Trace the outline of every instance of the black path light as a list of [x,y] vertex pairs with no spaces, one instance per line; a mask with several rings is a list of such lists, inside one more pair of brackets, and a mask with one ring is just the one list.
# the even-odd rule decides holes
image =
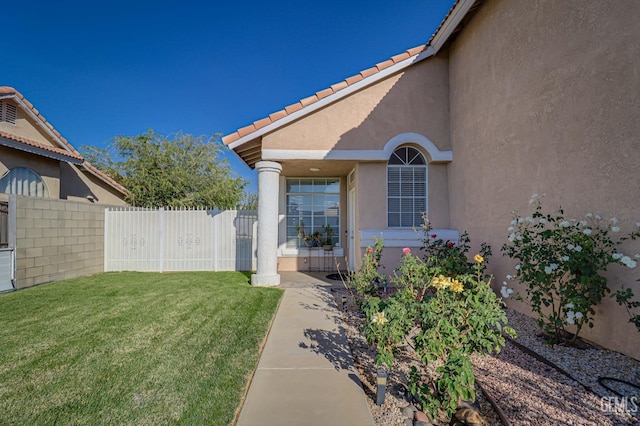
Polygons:
[[342,296],[342,308],[343,312],[346,312],[347,310],[347,298],[346,296]]
[[377,385],[376,400],[376,404],[379,406],[384,404],[385,398],[386,389],[387,381],[387,372],[380,368],[377,372]]

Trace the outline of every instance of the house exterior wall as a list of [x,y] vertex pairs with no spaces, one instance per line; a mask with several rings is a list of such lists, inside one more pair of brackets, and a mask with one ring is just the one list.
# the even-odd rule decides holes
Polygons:
[[[33,120],[25,112],[19,105],[16,112],[16,123],[12,124],[4,121],[0,121],[0,130],[11,134],[35,141],[44,145],[55,146],[49,139],[43,129],[35,125]],[[5,99],[2,101],[16,106],[18,105],[10,100]]]
[[449,150],[448,86],[447,57],[428,59],[339,101],[270,134],[263,136],[262,149],[323,150],[337,149],[342,150],[380,149],[393,137],[401,133],[412,132],[426,136],[441,150]]
[[22,151],[2,146],[0,146],[0,177],[4,176],[7,172],[16,167],[25,167],[34,171],[40,175],[46,186],[51,198],[60,198],[60,161],[39,156]]
[[104,206],[73,202],[69,201],[16,196],[16,288],[29,287],[38,284],[66,279],[103,272],[104,268]]
[[[530,212],[529,198],[533,193],[546,194],[543,205],[551,211],[562,205],[567,217],[581,218],[588,212],[620,218],[623,232],[631,230],[639,219],[640,187],[638,178],[640,121],[638,94],[640,84],[640,28],[637,24],[640,3],[634,0],[607,2],[596,0],[488,0],[452,44],[449,51],[452,162],[449,167],[451,226],[468,230],[475,244],[487,241],[495,251],[490,265],[499,283],[513,270],[513,262],[499,255],[499,248],[506,240],[511,211]],[[613,349],[640,359],[640,340],[625,311],[607,297],[597,311],[594,329],[584,331],[584,336]],[[614,292],[622,282],[639,294],[638,271],[615,265],[607,273]],[[623,253],[638,253],[640,248],[636,242],[622,247]],[[527,312],[526,306],[510,301],[512,307]]]
[[76,166],[62,162],[60,164],[60,174],[61,178],[60,189],[60,198],[84,202],[89,202],[86,196],[90,195],[94,197],[96,203],[112,205],[127,205],[123,199],[123,195],[103,183],[97,178],[87,173],[82,173]]

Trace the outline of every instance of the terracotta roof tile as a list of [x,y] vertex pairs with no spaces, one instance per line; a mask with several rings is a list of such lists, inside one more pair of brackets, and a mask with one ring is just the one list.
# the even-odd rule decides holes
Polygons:
[[253,124],[250,124],[252,125],[246,126],[238,130],[238,133],[240,136],[241,137],[247,134],[251,133],[256,130],[256,129]]
[[22,94],[13,87],[5,86],[0,86],[0,94],[9,94],[19,98],[24,105],[37,117],[45,127],[49,129],[58,140],[66,149],[48,146],[28,139],[2,132],[0,132],[0,136],[28,145],[84,161],[83,163],[101,178],[119,190],[124,193],[128,192],[124,187],[93,166],[86,162],[80,154],[45,118]]
[[227,145],[234,142],[240,138],[240,137],[237,132],[234,132],[234,133],[224,136],[220,139],[222,140],[223,144]]
[[402,53],[394,56],[390,59],[395,63],[398,63],[409,58],[410,56],[408,53],[404,52]]
[[316,97],[317,95],[318,99],[321,99],[334,93],[334,91],[330,88],[328,88],[321,91],[317,92],[316,93]]
[[0,131],[0,137],[18,142],[26,145],[69,157],[79,160],[84,160],[82,156],[78,154],[73,152],[69,152],[66,150],[37,142],[23,137]]
[[268,118],[264,118],[253,123],[254,127],[255,125],[256,130],[266,126],[272,123],[271,119],[267,117]]
[[351,85],[362,80],[364,80],[363,79],[362,75],[358,74],[347,78],[345,81],[348,84],[346,85]]
[[360,75],[364,78],[366,78],[380,71],[375,67],[373,67],[368,69],[367,69],[360,72]]
[[387,60],[377,64],[373,67],[366,69],[355,75],[349,77],[342,81],[332,85],[328,88],[317,92],[313,95],[303,99],[296,103],[290,105],[279,111],[272,113],[266,118],[256,121],[252,125],[244,127],[231,134],[222,137],[223,143],[227,145],[236,141],[245,136],[246,136],[259,129],[269,125],[312,104],[369,77],[373,76],[383,70],[397,63],[417,55],[426,49],[426,45],[421,45],[408,50]]
[[406,53],[407,53],[411,56],[417,55],[422,52],[426,49],[426,45],[421,45],[407,50]]
[[287,114],[291,114],[301,109],[302,109],[302,105],[298,102],[299,103],[292,104],[284,108]]
[[300,103],[303,107],[311,104],[317,101],[318,99],[318,98],[315,94],[311,96],[300,100]]
[[392,60],[387,60],[376,64],[376,68],[380,71],[381,71],[393,65],[394,64]]
[[287,114],[287,112],[283,110],[279,110],[281,111],[278,111],[269,115],[269,119],[270,118],[272,122],[279,120],[281,118],[285,117]]
[[346,82],[347,81],[342,81],[340,82],[339,82],[330,86],[330,87],[333,91],[335,93],[349,86],[348,85]]

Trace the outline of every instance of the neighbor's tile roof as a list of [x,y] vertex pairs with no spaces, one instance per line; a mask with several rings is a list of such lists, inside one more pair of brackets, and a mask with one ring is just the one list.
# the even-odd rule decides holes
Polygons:
[[22,101],[34,114],[59,140],[62,144],[72,152],[78,155],[80,155],[75,149],[40,113],[19,91],[12,87],[6,86],[0,86],[0,95],[13,95]]
[[33,147],[48,151],[54,153],[73,158],[79,160],[83,160],[82,156],[76,152],[70,152],[64,149],[55,147],[37,142],[23,137],[0,131],[0,137],[24,144]]
[[3,132],[0,132],[0,136],[12,140],[31,146],[74,158],[83,161],[82,165],[108,184],[124,194],[128,193],[128,190],[84,159],[81,155],[45,118],[19,91],[12,87],[6,86],[0,86],[0,98],[10,96],[18,98],[36,117],[40,122],[50,130],[57,139],[66,149],[53,147],[36,142],[29,139]]
[[409,49],[402,53],[394,56],[387,60],[377,64],[373,67],[362,71],[359,73],[316,93],[309,97],[303,99],[296,103],[290,105],[281,110],[271,114],[267,117],[256,121],[251,124],[223,137],[222,140],[225,145],[232,143],[239,139],[283,118],[305,107],[342,90],[389,67],[422,53],[429,46],[426,44]]

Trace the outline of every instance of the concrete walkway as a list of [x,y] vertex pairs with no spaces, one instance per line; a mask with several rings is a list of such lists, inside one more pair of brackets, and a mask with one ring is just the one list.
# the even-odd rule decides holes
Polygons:
[[306,426],[321,425],[373,425],[373,419],[363,392],[343,330],[340,316],[329,288],[331,284],[317,277],[299,273],[282,273],[281,277],[284,294],[237,422],[237,426],[272,425],[302,425]]

